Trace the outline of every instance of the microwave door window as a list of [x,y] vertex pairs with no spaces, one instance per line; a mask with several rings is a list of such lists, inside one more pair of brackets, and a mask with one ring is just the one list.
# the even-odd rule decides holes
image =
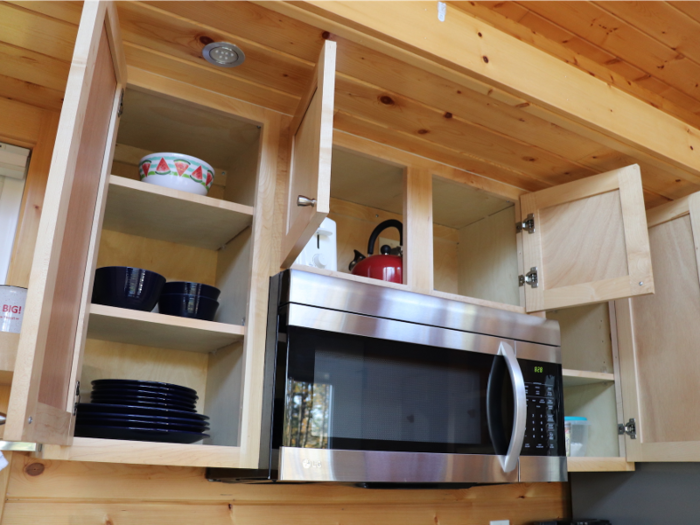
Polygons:
[[486,409],[488,379],[495,357],[491,355],[411,344],[290,327],[288,335],[288,354],[284,426],[282,444],[289,447],[395,451],[484,454],[494,453],[489,433]]

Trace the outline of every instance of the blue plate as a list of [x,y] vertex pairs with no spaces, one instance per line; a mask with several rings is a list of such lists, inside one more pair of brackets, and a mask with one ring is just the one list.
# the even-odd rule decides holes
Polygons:
[[190,403],[194,405],[198,399],[198,396],[185,395],[178,392],[161,391],[142,388],[121,387],[103,386],[97,386],[92,389],[92,395],[110,395],[111,397],[130,396],[143,396],[175,401],[183,403]]
[[201,420],[208,420],[209,416],[194,412],[170,409],[138,406],[130,405],[91,403],[81,403],[77,405],[78,412],[83,411],[87,413],[97,413],[132,414],[136,415],[159,416],[186,418]]
[[177,430],[170,430],[156,429],[142,426],[136,427],[118,427],[98,425],[88,425],[76,424],[75,431],[75,435],[81,437],[88,437],[110,439],[158,442],[191,443],[210,437],[208,434]]
[[148,418],[121,418],[98,416],[93,416],[89,414],[78,414],[76,422],[76,425],[90,425],[124,427],[145,427],[157,429],[174,430],[179,430],[195,432],[203,432],[209,429],[208,424],[204,422],[200,423],[192,422],[187,423],[154,421]]
[[108,385],[112,387],[148,388],[160,391],[177,393],[188,396],[197,395],[196,390],[187,387],[163,382],[151,381],[120,379],[101,379],[92,381],[93,388],[97,388]]
[[196,411],[195,405],[188,403],[184,404],[175,402],[142,397],[123,396],[117,397],[96,395],[94,392],[91,396],[91,403],[127,405],[153,407],[169,408],[177,410],[192,412]]
[[[155,423],[168,423],[190,425],[208,426],[209,422],[204,420],[188,417],[157,416],[153,415],[133,414],[128,413],[124,414],[113,413],[108,411],[102,412],[86,412],[79,407],[77,414],[78,418],[84,417],[87,418],[111,418],[121,420],[138,419],[151,421]],[[188,416],[192,416],[192,414],[188,414]]]

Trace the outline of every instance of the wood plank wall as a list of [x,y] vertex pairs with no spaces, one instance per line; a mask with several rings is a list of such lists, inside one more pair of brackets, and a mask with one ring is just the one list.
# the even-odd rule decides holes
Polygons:
[[568,485],[559,483],[544,483],[483,486],[457,490],[399,490],[365,489],[345,485],[319,484],[276,485],[211,483],[204,479],[204,469],[114,465],[36,460],[27,455],[15,453],[9,472],[9,484],[2,525],[26,525],[33,522],[48,525],[147,525],[233,524],[240,525],[372,525],[482,525],[496,519],[508,519],[512,525],[524,525],[536,520],[567,516],[569,512]]

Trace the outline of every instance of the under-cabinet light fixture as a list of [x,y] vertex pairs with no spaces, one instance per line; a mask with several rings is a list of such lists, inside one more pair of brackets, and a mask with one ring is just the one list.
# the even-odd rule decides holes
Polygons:
[[202,50],[202,54],[205,59],[212,64],[221,67],[235,67],[241,64],[245,59],[245,54],[239,47],[233,44],[225,42],[213,42],[206,45]]

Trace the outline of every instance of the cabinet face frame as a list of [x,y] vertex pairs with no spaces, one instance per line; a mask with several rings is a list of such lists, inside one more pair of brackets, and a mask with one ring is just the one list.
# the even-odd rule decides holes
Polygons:
[[[651,373],[648,366],[643,365],[644,356],[640,354],[638,335],[635,329],[635,305],[636,298],[620,300],[615,302],[618,324],[618,339],[620,358],[622,394],[624,401],[624,421],[634,418],[636,429],[636,439],[632,439],[628,436],[624,436],[628,461],[700,461],[700,440],[672,441],[661,439],[654,441],[645,440],[652,431],[648,426],[655,424],[645,419],[649,412],[643,404],[645,382],[645,374]],[[695,270],[700,271],[700,193],[696,193],[650,210],[647,215],[650,229],[679,220],[688,220],[691,231],[692,239],[685,239],[687,252],[694,252],[694,261],[696,269],[688,268],[684,271],[692,275],[696,279],[683,282],[683,286],[696,290],[700,287],[700,275],[695,275]],[[654,352],[675,363],[682,358],[684,352],[695,352],[695,347],[672,349],[660,347],[654,348]],[[676,400],[655,408],[675,413],[688,407],[688,400]],[[683,330],[682,321],[663,304],[664,298],[654,296],[644,300],[651,301],[679,323],[678,330]],[[672,381],[682,381],[681,377],[669,377],[663,370],[657,369],[653,372]],[[665,271],[681,272],[677,259],[670,261],[672,268],[666,268]],[[691,374],[698,369],[693,365],[686,364]],[[694,385],[685,385],[690,391],[695,392]],[[675,244],[680,244],[680,240],[670,240]],[[692,414],[687,414],[686,418],[692,418]],[[661,257],[666,253],[656,253]],[[687,258],[692,261],[693,255]]]
[[[72,441],[74,420],[73,413],[75,385],[69,376],[81,353],[79,349],[86,330],[86,320],[92,277],[82,261],[90,261],[94,250],[93,243],[101,218],[100,203],[103,199],[119,117],[121,92],[126,80],[126,70],[115,6],[106,2],[89,2],[84,6],[76,42],[50,170],[28,290],[27,304],[20,338],[4,437],[11,441],[32,441],[67,445]],[[104,137],[104,151],[89,155],[95,145],[84,144],[95,136]],[[108,114],[99,119],[104,109],[94,104],[110,107]],[[71,257],[77,254],[78,266],[70,266]],[[68,290],[58,291],[65,282],[71,283]],[[57,362],[62,367],[58,371],[48,368]],[[78,197],[71,202],[73,191]]]
[[528,313],[595,303],[653,293],[654,286],[640,170],[637,164],[521,196],[521,216],[524,221],[531,214],[535,221],[534,233],[521,232],[524,270],[537,269],[538,287],[525,284],[525,308]]
[[[315,68],[311,83],[300,102],[290,126],[291,157],[282,247],[281,267],[286,268],[291,266],[306,244],[312,237],[328,214],[330,207],[330,186],[333,133],[333,121],[336,63],[336,42],[326,40]],[[301,203],[303,199],[312,199],[313,203]]]

